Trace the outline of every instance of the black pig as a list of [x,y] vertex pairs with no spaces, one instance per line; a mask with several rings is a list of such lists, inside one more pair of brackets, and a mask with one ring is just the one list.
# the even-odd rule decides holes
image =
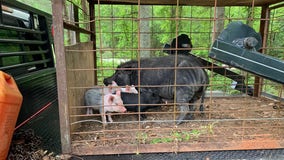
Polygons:
[[191,40],[188,36],[189,35],[183,34],[180,35],[172,40],[171,45],[169,44],[165,44],[164,47],[163,52],[170,54],[175,54],[176,52],[175,50],[177,47],[178,51],[177,49],[177,54],[188,55],[190,55],[191,50],[193,47]]
[[[200,108],[204,109],[203,108],[204,97],[205,91],[209,82],[208,76],[204,69],[200,67],[203,65],[194,57],[189,55],[190,56],[177,55],[176,58],[173,54],[168,56],[151,58],[140,59],[140,66],[138,66],[138,61],[134,60],[126,62],[118,66],[118,68],[114,74],[110,77],[104,79],[104,84],[106,85],[111,84],[113,80],[120,86],[133,84],[138,85],[139,72],[140,74],[140,86],[144,87],[144,91],[152,92],[158,94],[161,98],[165,99],[169,99],[173,100],[175,97],[181,112],[177,120],[177,124],[181,124],[183,120],[188,119],[193,119],[193,115],[194,114],[190,113],[187,118],[188,111],[194,111],[194,104],[187,105],[186,103],[193,103],[201,98],[201,104]],[[138,73],[138,68],[140,69]],[[173,95],[176,93],[176,96]]]
[[[139,94],[123,92],[121,92],[121,97],[127,111],[139,112],[139,108],[140,110],[140,112],[144,112],[151,108],[154,108],[158,106],[154,104],[159,104],[161,101],[161,97],[151,92],[141,92],[140,95],[140,106],[138,105],[139,103]],[[140,120],[144,120],[146,117],[146,115],[144,114],[140,114]]]

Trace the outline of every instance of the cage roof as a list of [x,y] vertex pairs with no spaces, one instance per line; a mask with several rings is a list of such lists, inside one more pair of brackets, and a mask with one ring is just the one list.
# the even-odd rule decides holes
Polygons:
[[[249,6],[261,6],[270,5],[282,2],[284,2],[283,0],[100,0],[99,3],[102,4],[138,4],[140,3],[142,5],[177,5],[175,4],[179,3],[179,5],[183,5],[202,6]],[[90,0],[88,1],[93,1],[96,3],[98,3],[98,1],[96,0]]]

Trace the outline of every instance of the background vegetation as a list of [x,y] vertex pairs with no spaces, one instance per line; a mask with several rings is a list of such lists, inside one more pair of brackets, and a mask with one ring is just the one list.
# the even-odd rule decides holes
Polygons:
[[[106,67],[115,67],[124,60],[135,59],[139,57],[147,57],[163,55],[162,49],[165,43],[170,43],[173,38],[182,33],[189,35],[192,40],[194,48],[192,53],[207,59],[211,44],[216,36],[214,32],[218,34],[227,24],[233,21],[240,21],[251,26],[258,32],[260,28],[260,19],[261,7],[224,7],[219,21],[222,21],[221,25],[217,26],[217,30],[214,30],[214,25],[217,21],[214,20],[214,8],[210,7],[184,6],[148,6],[126,5],[95,5],[95,11],[96,40],[97,44],[98,67],[102,69]],[[269,32],[265,34],[267,39],[266,44],[266,48],[263,48],[264,53],[280,59],[284,59],[284,27],[283,23],[284,11],[284,7],[272,10],[269,28]],[[70,19],[71,12],[70,7],[72,3],[77,5],[81,8],[80,15],[81,27],[88,29],[88,23],[84,23],[90,18],[84,13],[88,13],[85,1],[79,0],[70,0],[65,2],[66,8],[64,14],[66,20]],[[222,76],[216,75],[209,72],[212,82],[217,86],[213,89],[230,90],[231,80],[227,79]],[[51,1],[45,0],[38,1],[30,0],[18,0],[27,4],[31,4],[35,7],[51,14]],[[278,94],[279,85],[265,79],[265,84],[269,87],[264,87],[268,91]],[[247,81],[250,86],[254,81],[254,76],[239,70],[234,70],[248,77]],[[65,44],[68,45],[72,43],[72,34],[66,31]],[[111,75],[112,71],[105,71],[99,72],[101,78]],[[89,41],[90,37],[81,33],[81,41]]]

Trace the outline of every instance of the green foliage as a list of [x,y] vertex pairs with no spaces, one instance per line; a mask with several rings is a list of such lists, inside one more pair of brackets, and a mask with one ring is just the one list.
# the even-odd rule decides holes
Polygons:
[[[148,13],[150,18],[142,21],[149,21],[151,40],[149,43],[149,48],[156,49],[152,51],[152,56],[164,55],[161,50],[165,43],[170,43],[173,38],[182,33],[188,34],[191,38],[194,47],[192,52],[198,56],[206,58],[208,57],[208,49],[212,43],[212,30],[214,23],[214,8],[209,7],[183,6],[178,7],[174,6],[149,6],[151,9],[151,13]],[[113,48],[112,54],[101,54],[101,57],[116,58],[136,59],[139,51],[135,50],[139,48],[139,13],[138,15],[139,9],[136,5],[131,6],[111,5],[101,5],[97,7],[96,12],[97,40],[98,44],[97,48]],[[260,19],[261,7],[225,7],[225,17],[224,24],[225,26],[232,21],[241,21],[253,27],[257,32],[260,27]],[[220,75],[216,75],[210,76],[213,85],[207,89],[226,91],[226,93],[233,94],[239,94],[240,92],[231,88],[232,80]],[[279,46],[283,46],[283,38],[282,34],[284,29],[282,24],[280,21],[274,20],[272,25],[271,23],[271,30],[273,30],[274,36],[269,39],[269,45],[273,47]],[[279,58],[282,58],[279,53],[283,52],[283,49],[268,49],[268,53],[272,55],[278,55]],[[254,76],[250,75],[246,80],[247,84],[254,84]],[[279,15],[283,15],[283,9],[273,12],[274,16]],[[267,88],[273,89],[273,86]],[[207,72],[210,74],[215,74],[213,73]]]
[[137,138],[140,142],[140,143],[145,144],[148,138],[148,137],[147,133],[143,132],[138,132],[136,136]]
[[268,37],[268,41],[267,44],[269,48],[267,49],[265,49],[265,53],[272,56],[279,58],[283,60],[284,58],[284,53],[283,55],[284,49],[283,50],[284,44],[284,42],[283,44],[284,38],[284,30],[283,19],[279,17],[283,17],[284,15],[284,9],[282,8],[278,8],[280,9],[276,9],[271,12],[271,16],[275,17],[275,19],[276,20],[270,21],[269,29],[270,27],[270,33]]
[[140,144],[141,142],[144,144],[148,142],[148,143],[152,144],[165,143],[180,142],[184,142],[193,140],[197,140],[202,137],[200,137],[200,136],[208,134],[214,134],[214,130],[215,124],[218,122],[213,122],[206,125],[201,125],[199,128],[190,130],[191,131],[183,131],[173,130],[168,134],[170,135],[163,135],[162,137],[158,137],[150,139],[147,133],[143,132],[139,134],[138,134],[137,138],[140,139]]
[[[149,29],[146,34],[150,36],[150,41],[147,48],[151,48],[151,52],[150,56],[156,56],[163,55],[162,50],[165,43],[170,43],[173,38],[182,33],[188,34],[191,38],[194,47],[192,53],[198,56],[208,58],[208,51],[212,43],[212,31],[214,23],[214,7],[192,6],[180,6],[160,5],[147,6],[150,8],[148,13],[141,13],[138,5],[101,5],[95,4],[95,22],[97,57],[99,59],[105,59],[102,61],[98,61],[98,82],[101,82],[101,78],[108,76],[113,73],[113,70],[103,70],[103,68],[114,68],[121,62],[118,60],[110,61],[110,59],[121,59],[128,60],[137,58],[140,52],[141,43],[139,41],[142,33],[138,33],[141,29],[140,22],[148,22]],[[266,36],[266,40],[267,48],[262,49],[264,53],[280,59],[284,59],[284,42],[284,28],[283,21],[284,9],[282,8],[271,10],[271,19],[269,22],[269,32]],[[258,32],[260,28],[261,14],[261,7],[225,7],[224,20],[224,27],[233,21],[241,21],[251,26]],[[225,91],[233,94],[237,92],[229,87],[232,81],[219,75],[210,76],[213,85],[212,89]],[[49,13],[51,13],[51,1],[44,1],[24,0],[17,0]],[[278,87],[273,83],[267,83],[263,88],[274,94],[278,94]],[[80,21],[87,22],[89,19],[80,9],[79,16]],[[89,41],[90,36],[82,33],[80,37],[81,42]],[[254,78],[251,74],[247,80],[248,84],[253,84]],[[69,0],[73,3],[81,7],[81,0]],[[80,24],[80,27],[86,27],[88,24]],[[140,19],[139,15],[144,15],[145,18]],[[70,3],[68,0],[65,4]]]
[[[214,8],[208,7],[186,6],[182,6],[178,7],[174,6],[149,6],[151,10],[151,13],[146,13],[151,19],[140,19],[147,22],[150,27],[149,34],[151,34],[151,41],[149,47],[158,50],[156,51],[152,51],[154,56],[161,53],[157,51],[162,48],[165,43],[169,43],[177,35],[184,33],[189,35],[193,41],[194,48],[209,48],[212,40],[212,32],[214,12]],[[124,49],[124,53],[114,53],[116,57],[120,55],[133,55],[138,54],[133,51],[139,47],[139,38],[138,34],[139,30],[139,9],[137,5],[129,5],[125,6],[117,5],[96,5],[96,27],[98,48],[105,48]],[[225,17],[230,19],[224,21],[226,26],[231,20],[240,20],[246,23],[251,23],[247,20],[251,17],[259,19],[260,12],[260,8],[256,8],[252,9],[248,7],[226,7]],[[208,50],[199,50],[196,54],[207,58]],[[259,23],[256,22],[252,23],[254,28],[259,29]]]
[[31,6],[42,11],[46,12],[50,14],[52,13],[51,1],[49,0],[36,0],[38,1],[32,0],[16,0],[18,1]]

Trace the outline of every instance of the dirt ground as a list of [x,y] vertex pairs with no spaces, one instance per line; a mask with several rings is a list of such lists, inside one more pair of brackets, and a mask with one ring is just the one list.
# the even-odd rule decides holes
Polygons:
[[[284,147],[283,134],[284,121],[283,120],[284,114],[283,105],[278,102],[263,98],[245,97],[224,97],[220,98],[207,98],[205,101],[205,108],[204,115],[200,113],[197,106],[194,120],[190,120],[177,126],[173,121],[179,114],[174,114],[174,107],[165,105],[154,109],[148,110],[147,115],[147,119],[143,121],[139,121],[136,113],[130,113],[114,114],[112,117],[115,123],[110,123],[105,126],[95,121],[87,121],[75,126],[71,136],[72,140],[73,152],[77,154],[109,154],[122,152],[125,153],[130,153],[135,151],[130,147],[141,146],[145,145],[147,149],[136,149],[136,152],[144,152],[177,151],[206,150],[225,150],[282,148]],[[119,150],[115,151],[112,149],[118,146],[125,146],[124,150]],[[98,114],[96,117],[87,117],[87,119],[96,120],[101,120]],[[168,146],[180,146],[175,149],[168,149]]]

